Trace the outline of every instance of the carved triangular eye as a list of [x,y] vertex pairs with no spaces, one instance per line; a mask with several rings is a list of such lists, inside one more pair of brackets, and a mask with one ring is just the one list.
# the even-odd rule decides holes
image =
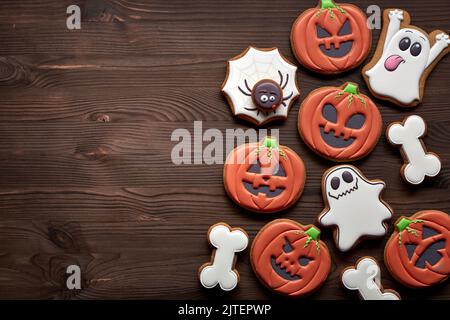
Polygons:
[[259,164],[252,164],[248,170],[248,172],[253,173],[261,173],[261,168]]
[[442,256],[438,251],[439,250],[445,248],[445,240],[440,240],[428,246],[428,247],[422,254],[417,261],[415,265],[417,267],[423,269],[426,267],[426,263],[427,261],[430,265],[434,265],[441,260]]
[[409,260],[411,260],[415,250],[417,246],[416,244],[405,244],[405,246],[408,256]]
[[301,257],[300,256],[299,261],[300,266],[307,266],[312,260],[312,259],[305,257]]
[[283,251],[286,253],[292,252],[294,250],[290,243],[288,239],[286,237],[286,239],[285,243],[283,247]]
[[361,129],[365,122],[365,115],[358,113],[353,115],[352,115],[347,121],[345,126],[352,129]]
[[332,36],[330,33],[319,25],[317,23],[316,27],[317,33],[317,37],[320,38],[328,38]]
[[339,32],[338,33],[339,36],[343,36],[351,34],[352,32],[349,20],[347,19],[344,24],[341,28]]
[[422,239],[425,239],[432,236],[439,234],[438,232],[432,229],[425,226],[423,226],[422,231]]
[[286,177],[286,174],[284,169],[282,165],[280,164],[279,163],[278,170],[277,172],[273,174],[275,176]]

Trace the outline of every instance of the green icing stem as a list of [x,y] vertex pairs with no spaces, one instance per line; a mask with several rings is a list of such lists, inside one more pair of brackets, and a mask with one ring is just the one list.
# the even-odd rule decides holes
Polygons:
[[415,220],[410,220],[406,218],[402,218],[396,225],[397,230],[399,233],[399,237],[398,241],[399,245],[402,245],[402,233],[405,229],[408,233],[414,234],[413,235],[417,236],[417,232],[409,226],[411,225],[409,224],[421,223],[424,221],[422,220],[417,219]]
[[332,0],[322,0],[321,3],[321,8],[323,9],[336,8],[336,6]]
[[344,89],[345,90],[340,91],[336,97],[336,98],[340,98],[343,95],[347,93],[349,94],[349,107],[353,102],[353,98],[356,97],[357,97],[360,102],[361,102],[365,107],[366,103],[362,97],[359,92],[358,85],[353,83],[347,83]]
[[258,156],[263,149],[266,148],[268,149],[268,155],[269,159],[271,159],[273,150],[274,150],[280,154],[285,160],[286,158],[286,157],[285,153],[281,150],[279,148],[276,138],[268,136],[264,138],[264,140],[262,144],[261,144],[256,152]]
[[277,143],[276,138],[272,137],[265,137],[265,138],[263,142],[263,146],[269,148],[275,148],[277,149],[278,147]]
[[331,18],[332,19],[336,18],[335,17],[333,12],[332,9],[338,9],[341,13],[346,14],[346,11],[339,6],[335,4],[332,0],[322,0],[320,9],[316,16],[318,16],[325,10],[327,10],[328,11]]
[[308,247],[311,241],[314,240],[316,247],[317,252],[319,253],[320,251],[320,246],[319,242],[320,232],[318,229],[313,226],[304,232],[306,233],[304,234],[308,235],[308,238],[304,246],[304,248]]

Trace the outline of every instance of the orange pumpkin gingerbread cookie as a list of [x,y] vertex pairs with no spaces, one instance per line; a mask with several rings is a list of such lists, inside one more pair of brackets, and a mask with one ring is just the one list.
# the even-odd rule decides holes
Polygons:
[[292,297],[297,297],[307,295],[318,289],[325,281],[330,271],[331,264],[331,260],[329,252],[325,244],[319,240],[320,233],[319,229],[312,225],[304,226],[294,221],[287,219],[278,219],[269,223],[260,230],[253,242],[250,255],[253,269],[257,276],[264,285],[277,293]]
[[229,155],[225,163],[223,176],[225,189],[232,200],[242,207],[252,211],[264,213],[270,213],[283,210],[294,204],[300,196],[304,187],[306,176],[305,167],[301,158],[292,150],[284,146],[279,146],[274,137],[266,137],[263,142],[244,144],[234,149]]
[[446,280],[450,275],[450,216],[444,212],[433,210],[421,211],[408,218],[404,217],[399,218],[395,225],[395,230],[386,245],[384,254],[385,258],[385,264],[392,275],[400,282],[406,286],[413,288],[425,288],[439,283]]
[[298,120],[298,126],[299,132],[305,143],[315,152],[325,158],[340,162],[345,162],[357,160],[366,156],[375,148],[382,131],[382,120],[380,112],[374,102],[368,97],[359,93],[358,86],[353,83],[347,83],[340,87],[322,87],[311,92],[305,99],[300,108]]
[[361,64],[368,55],[372,43],[371,32],[367,26],[366,22],[367,18],[363,11],[356,6],[349,4],[338,4],[330,0],[321,0],[316,8],[307,9],[294,23],[291,32],[291,47],[298,61],[307,68],[318,73],[333,74],[341,73],[354,68]]

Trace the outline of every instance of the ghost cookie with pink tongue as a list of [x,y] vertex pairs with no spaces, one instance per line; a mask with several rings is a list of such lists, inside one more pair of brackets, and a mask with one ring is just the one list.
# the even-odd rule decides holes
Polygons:
[[390,101],[398,105],[406,107],[415,106],[421,103],[424,93],[426,79],[442,58],[450,52],[450,42],[449,35],[439,30],[434,31],[430,34],[415,26],[410,25],[410,15],[406,11],[398,9],[385,9],[384,14],[384,24],[376,52],[371,62],[363,68],[362,74],[372,94],[379,98]]

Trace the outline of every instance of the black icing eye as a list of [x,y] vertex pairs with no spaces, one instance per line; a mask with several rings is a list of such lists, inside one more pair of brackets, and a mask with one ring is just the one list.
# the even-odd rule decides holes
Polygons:
[[331,122],[336,123],[337,121],[337,111],[335,107],[333,105],[329,104],[325,104],[325,105],[322,110],[322,114],[325,119]]
[[347,183],[349,183],[353,182],[353,178],[352,174],[348,171],[344,171],[342,175],[343,180]]
[[420,56],[421,50],[422,52],[422,47],[420,43],[417,42],[412,45],[410,51],[412,56],[417,57],[419,54]]
[[340,184],[340,179],[337,177],[333,177],[331,181],[331,187],[335,190],[337,190],[339,188]]
[[362,114],[358,114],[360,113],[352,115],[346,122],[346,127],[353,129],[360,129],[364,124],[365,120],[365,116]]
[[285,244],[283,246],[283,251],[286,253],[292,252],[293,250],[293,248],[289,242],[288,239],[286,239]]
[[317,33],[317,37],[320,38],[328,38],[332,36],[331,34],[319,25],[317,23],[317,29],[316,27]]
[[407,37],[406,37],[402,39],[399,44],[399,48],[403,51],[404,51],[408,50],[411,44],[411,40]]

